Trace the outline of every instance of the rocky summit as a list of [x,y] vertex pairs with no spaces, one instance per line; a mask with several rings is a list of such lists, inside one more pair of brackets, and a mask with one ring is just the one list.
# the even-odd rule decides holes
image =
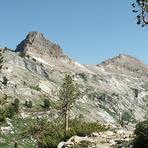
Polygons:
[[17,47],[15,51],[16,52],[20,52],[26,54],[38,57],[42,57],[44,60],[44,58],[46,59],[50,59],[51,57],[55,58],[59,58],[63,56],[64,56],[63,52],[59,45],[56,44],[51,42],[52,41],[47,40],[42,33],[37,32],[33,31],[35,32],[29,32],[25,39],[18,45],[17,46]]
[[[44,98],[48,98],[53,106],[56,115],[56,105],[58,101],[58,90],[66,73],[71,73],[76,81],[79,85],[84,94],[83,98],[78,99],[71,112],[71,118],[73,118],[82,115],[86,121],[99,121],[105,123],[117,123],[120,118],[128,122],[136,122],[145,119],[148,113],[148,66],[137,59],[128,55],[123,54],[108,60],[96,65],[83,65],[71,59],[66,55],[63,52],[62,48],[58,45],[46,39],[43,34],[36,32],[30,32],[22,42],[17,46],[16,50],[3,49],[3,58],[4,56],[2,73],[0,75],[0,97],[4,97],[5,93],[10,101],[17,97],[23,105],[26,99],[32,100],[34,107],[42,103]],[[23,107],[20,113],[22,117],[28,116],[32,113],[24,112]],[[34,111],[33,115],[41,116],[40,112]]]

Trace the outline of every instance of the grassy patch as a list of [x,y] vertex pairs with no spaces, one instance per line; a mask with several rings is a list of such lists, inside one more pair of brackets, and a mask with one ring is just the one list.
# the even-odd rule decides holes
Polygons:
[[0,143],[0,147],[5,148],[13,148],[14,146],[14,145],[15,140],[18,144],[18,147],[26,148],[30,147],[28,148],[34,148],[35,143],[33,143],[35,142],[29,139],[31,138],[23,138],[21,135],[24,130],[25,125],[28,123],[28,119],[23,119],[15,117],[12,121],[13,127],[13,132],[9,133],[11,132],[7,133],[3,134],[4,133],[0,133],[0,139],[4,139],[3,142]]

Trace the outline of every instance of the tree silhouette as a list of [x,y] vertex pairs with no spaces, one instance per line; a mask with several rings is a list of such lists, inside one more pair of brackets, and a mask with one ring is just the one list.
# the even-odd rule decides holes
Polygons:
[[135,13],[137,13],[137,24],[142,26],[143,27],[147,25],[148,25],[148,0],[136,0],[136,2],[132,3],[133,10],[131,10]]
[[3,60],[2,51],[2,49],[0,49],[0,72],[1,72]]

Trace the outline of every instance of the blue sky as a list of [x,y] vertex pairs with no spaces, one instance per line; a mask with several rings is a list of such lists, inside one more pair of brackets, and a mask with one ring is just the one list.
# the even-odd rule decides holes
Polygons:
[[0,46],[6,46],[14,49],[19,42],[25,38],[26,34],[30,31],[38,31],[43,33],[49,39],[59,44],[64,50],[64,52],[74,59],[83,64],[96,64],[106,59],[116,56],[120,53],[128,54],[136,57],[148,64],[148,29],[136,25],[136,16],[132,13],[131,0],[112,0],[108,1],[94,0],[0,0]]

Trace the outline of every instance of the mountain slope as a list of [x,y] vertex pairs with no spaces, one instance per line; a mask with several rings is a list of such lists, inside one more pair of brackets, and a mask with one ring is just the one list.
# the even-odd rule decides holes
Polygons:
[[[83,98],[77,101],[71,113],[72,117],[82,114],[86,120],[90,121],[113,122],[117,122],[119,118],[125,114],[128,114],[128,120],[143,120],[148,112],[147,105],[148,107],[148,70],[147,66],[137,59],[133,57],[126,55],[120,55],[116,57],[97,65],[82,65],[66,56],[60,46],[47,40],[41,33],[35,32],[30,32],[23,41],[19,44],[14,52],[10,50],[4,50],[3,54],[4,58],[2,73],[0,76],[0,94],[1,98],[4,94],[7,94],[10,100],[17,98],[23,103],[28,99],[32,100],[34,105],[42,104],[44,98],[49,98],[52,103],[56,106],[58,99],[58,90],[66,73],[71,73],[76,81],[80,86],[84,93],[85,94]],[[8,79],[8,83],[5,86],[3,83],[4,76]]]

